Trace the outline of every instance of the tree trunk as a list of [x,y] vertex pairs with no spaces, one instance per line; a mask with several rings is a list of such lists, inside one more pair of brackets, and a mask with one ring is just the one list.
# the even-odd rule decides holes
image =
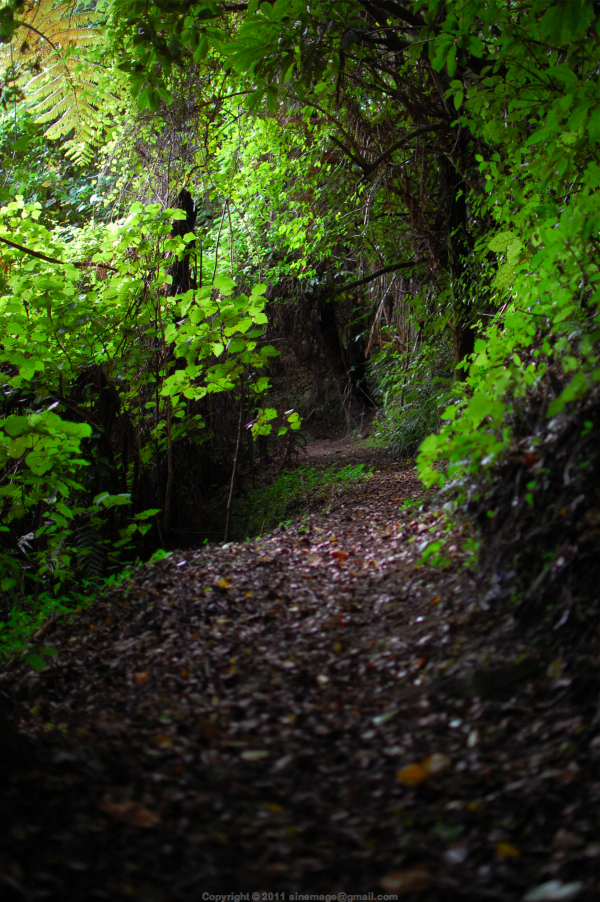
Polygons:
[[[168,271],[172,277],[172,283],[169,289],[169,295],[174,296],[187,291],[191,288],[197,288],[196,279],[192,276],[190,264],[190,254],[186,253],[180,261],[175,261]],[[193,231],[196,223],[196,212],[193,198],[189,191],[183,188],[177,199],[177,208],[183,210],[186,214],[186,220],[174,220],[171,233],[173,237],[178,236],[182,237],[186,234]],[[191,251],[195,242],[187,243],[187,249]]]

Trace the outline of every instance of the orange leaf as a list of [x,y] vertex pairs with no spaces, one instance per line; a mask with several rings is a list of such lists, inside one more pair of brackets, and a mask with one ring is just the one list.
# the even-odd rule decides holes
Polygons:
[[390,872],[380,879],[379,884],[385,891],[401,895],[412,893],[417,893],[425,891],[429,885],[429,877],[427,871],[424,867],[419,867],[404,871]]
[[331,556],[336,558],[342,562],[344,562],[348,557],[348,553],[344,551],[341,550],[331,551],[330,554]]
[[102,811],[115,819],[134,827],[143,828],[151,828],[160,823],[160,816],[156,813],[136,802],[130,800],[122,803],[107,801],[100,802],[99,807]]
[[498,842],[495,848],[496,856],[499,858],[516,858],[520,857],[520,852],[515,846],[507,842]]
[[137,685],[144,685],[147,681],[149,677],[148,671],[138,672],[134,673],[134,680]]
[[171,749],[173,746],[173,742],[170,736],[157,736],[154,740],[155,745],[162,749]]
[[230,580],[226,578],[222,578],[220,579],[219,579],[217,584],[220,588],[225,589],[229,587],[230,585]]
[[400,770],[396,773],[396,777],[403,783],[408,786],[416,786],[422,783],[427,779],[428,773],[420,764],[414,763]]
[[184,679],[188,677],[190,672],[188,668],[183,668],[180,673],[180,677]]

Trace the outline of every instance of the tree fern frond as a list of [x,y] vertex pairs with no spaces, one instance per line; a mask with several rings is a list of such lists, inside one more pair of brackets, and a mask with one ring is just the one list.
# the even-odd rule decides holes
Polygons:
[[107,120],[106,113],[100,111],[106,99],[99,86],[103,73],[101,67],[84,58],[78,51],[93,44],[99,38],[98,17],[93,11],[76,12],[77,1],[33,0],[25,8],[20,18],[13,45],[0,45],[0,68],[11,69],[11,80],[23,90],[35,120],[43,124],[50,123],[45,134],[51,140],[74,134],[68,143],[68,156],[75,160],[83,159],[85,153],[79,145],[97,141]]

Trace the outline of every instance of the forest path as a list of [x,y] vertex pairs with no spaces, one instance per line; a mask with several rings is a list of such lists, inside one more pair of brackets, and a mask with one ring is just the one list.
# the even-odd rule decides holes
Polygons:
[[[0,681],[0,690],[13,700],[21,731],[35,740],[38,765],[16,774],[0,796],[0,818],[12,828],[0,851],[0,896],[6,900],[133,899],[142,902],[196,901],[215,893],[291,893],[391,893],[426,900],[520,900],[532,886],[555,880],[562,895],[536,897],[592,900],[598,851],[586,807],[598,788],[587,754],[595,709],[573,659],[567,680],[552,648],[532,655],[507,611],[482,611],[468,563],[468,525],[450,524],[426,499],[412,468],[395,465],[381,455],[370,480],[346,490],[330,509],[256,540],[178,554],[138,570],[130,582],[43,638],[59,652],[39,675],[23,663],[13,665]],[[441,567],[419,563],[427,543],[445,537],[448,559]]]

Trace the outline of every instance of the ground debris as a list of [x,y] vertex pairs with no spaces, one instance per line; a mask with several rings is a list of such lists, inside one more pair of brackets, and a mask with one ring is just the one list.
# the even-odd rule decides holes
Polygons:
[[14,774],[0,796],[0,814],[10,829],[0,848],[0,873],[21,898],[78,899],[200,900],[203,893],[244,891],[393,892],[430,900],[465,898],[519,900],[546,887],[576,887],[580,902],[596,898],[599,849],[591,815],[598,806],[600,783],[592,765],[600,754],[596,650],[585,638],[566,646],[559,632],[526,634],[516,625],[507,602],[483,611],[478,602],[465,522],[450,523],[422,492],[412,469],[381,459],[366,487],[348,490],[329,513],[315,514],[260,539],[181,553],[139,570],[125,587],[103,598],[71,622],[53,624],[52,643],[58,653],[41,674],[17,661],[0,677],[0,691],[12,704],[12,717],[36,754],[36,764]]

